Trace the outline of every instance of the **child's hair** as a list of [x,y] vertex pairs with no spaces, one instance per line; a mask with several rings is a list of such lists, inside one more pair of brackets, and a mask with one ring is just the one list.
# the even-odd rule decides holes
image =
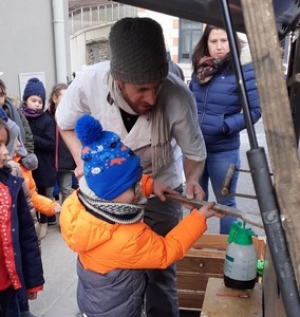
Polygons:
[[6,99],[14,106],[17,108],[21,107],[20,106],[21,101],[20,101],[19,97],[18,97],[15,95],[7,95]]
[[6,92],[6,86],[4,82],[0,79],[0,89],[3,91],[1,92]]
[[53,97],[56,96],[58,97],[61,90],[66,90],[68,88],[68,84],[64,83],[57,83],[52,89],[51,94],[50,92],[49,103],[50,104],[49,106],[50,112],[54,114],[56,110],[55,107],[55,103],[53,101]]
[[0,130],[3,129],[5,129],[7,133],[7,140],[5,145],[7,145],[9,143],[10,139],[10,132],[8,127],[5,121],[1,119],[0,120]]

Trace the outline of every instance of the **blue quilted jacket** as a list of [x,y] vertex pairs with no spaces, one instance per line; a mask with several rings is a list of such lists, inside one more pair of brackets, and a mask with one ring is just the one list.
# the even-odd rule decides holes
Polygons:
[[[240,146],[240,131],[246,128],[236,77],[233,71],[229,71],[226,67],[222,67],[213,77],[209,82],[203,85],[199,85],[193,73],[189,87],[193,93],[197,103],[198,121],[203,134],[208,152],[220,152],[238,149]],[[257,122],[261,116],[259,100],[254,71],[252,64],[247,64],[242,68],[249,105],[253,124]]]

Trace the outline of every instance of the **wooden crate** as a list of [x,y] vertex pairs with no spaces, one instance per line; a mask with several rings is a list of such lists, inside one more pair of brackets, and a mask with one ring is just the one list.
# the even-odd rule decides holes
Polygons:
[[[201,310],[205,294],[207,284],[210,277],[223,278],[223,273],[225,254],[228,244],[227,240],[229,235],[219,235],[205,234],[196,242],[183,259],[177,262],[177,285],[179,304],[180,309],[191,310]],[[253,241],[256,246],[258,253],[258,259],[264,259],[265,242],[264,238],[253,237]]]
[[[253,289],[249,290],[244,290],[242,291],[238,289],[227,288],[224,284],[223,278],[209,278],[206,290],[206,292],[200,317],[214,316],[231,317],[262,317],[263,313],[262,308],[263,308],[262,301],[263,298],[262,293],[262,284],[256,283]],[[249,297],[243,298],[237,297],[242,293]]]

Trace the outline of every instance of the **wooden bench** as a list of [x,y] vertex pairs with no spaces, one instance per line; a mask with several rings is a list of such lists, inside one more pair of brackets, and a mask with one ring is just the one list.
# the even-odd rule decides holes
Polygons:
[[255,287],[251,290],[241,290],[233,289],[229,288],[224,285],[223,279],[219,278],[209,278],[204,299],[203,306],[200,317],[220,316],[221,317],[262,317],[262,284],[256,283]]
[[[196,310],[201,311],[209,278],[218,278],[223,279],[223,273],[225,254],[226,249],[228,245],[228,235],[218,235],[206,234],[201,237],[193,246],[182,260],[177,262],[177,285],[179,304],[180,309],[185,310]],[[264,257],[265,243],[263,238],[253,238],[253,241],[256,246],[258,253],[258,258],[263,259]]]

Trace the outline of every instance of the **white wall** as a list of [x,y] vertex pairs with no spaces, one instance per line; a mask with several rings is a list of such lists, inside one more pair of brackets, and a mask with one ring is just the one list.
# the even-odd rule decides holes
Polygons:
[[[54,41],[52,7],[52,0],[18,0],[8,1],[2,0],[0,3],[0,11],[1,15],[0,24],[0,71],[5,73],[0,77],[6,84],[8,93],[19,97],[19,73],[45,73],[45,80],[47,95],[52,87],[56,82],[56,75]],[[65,20],[68,28],[67,0],[64,3],[66,17]],[[69,72],[71,66],[67,65]],[[67,51],[69,54],[69,49],[67,46]],[[66,40],[70,39],[67,35]]]

